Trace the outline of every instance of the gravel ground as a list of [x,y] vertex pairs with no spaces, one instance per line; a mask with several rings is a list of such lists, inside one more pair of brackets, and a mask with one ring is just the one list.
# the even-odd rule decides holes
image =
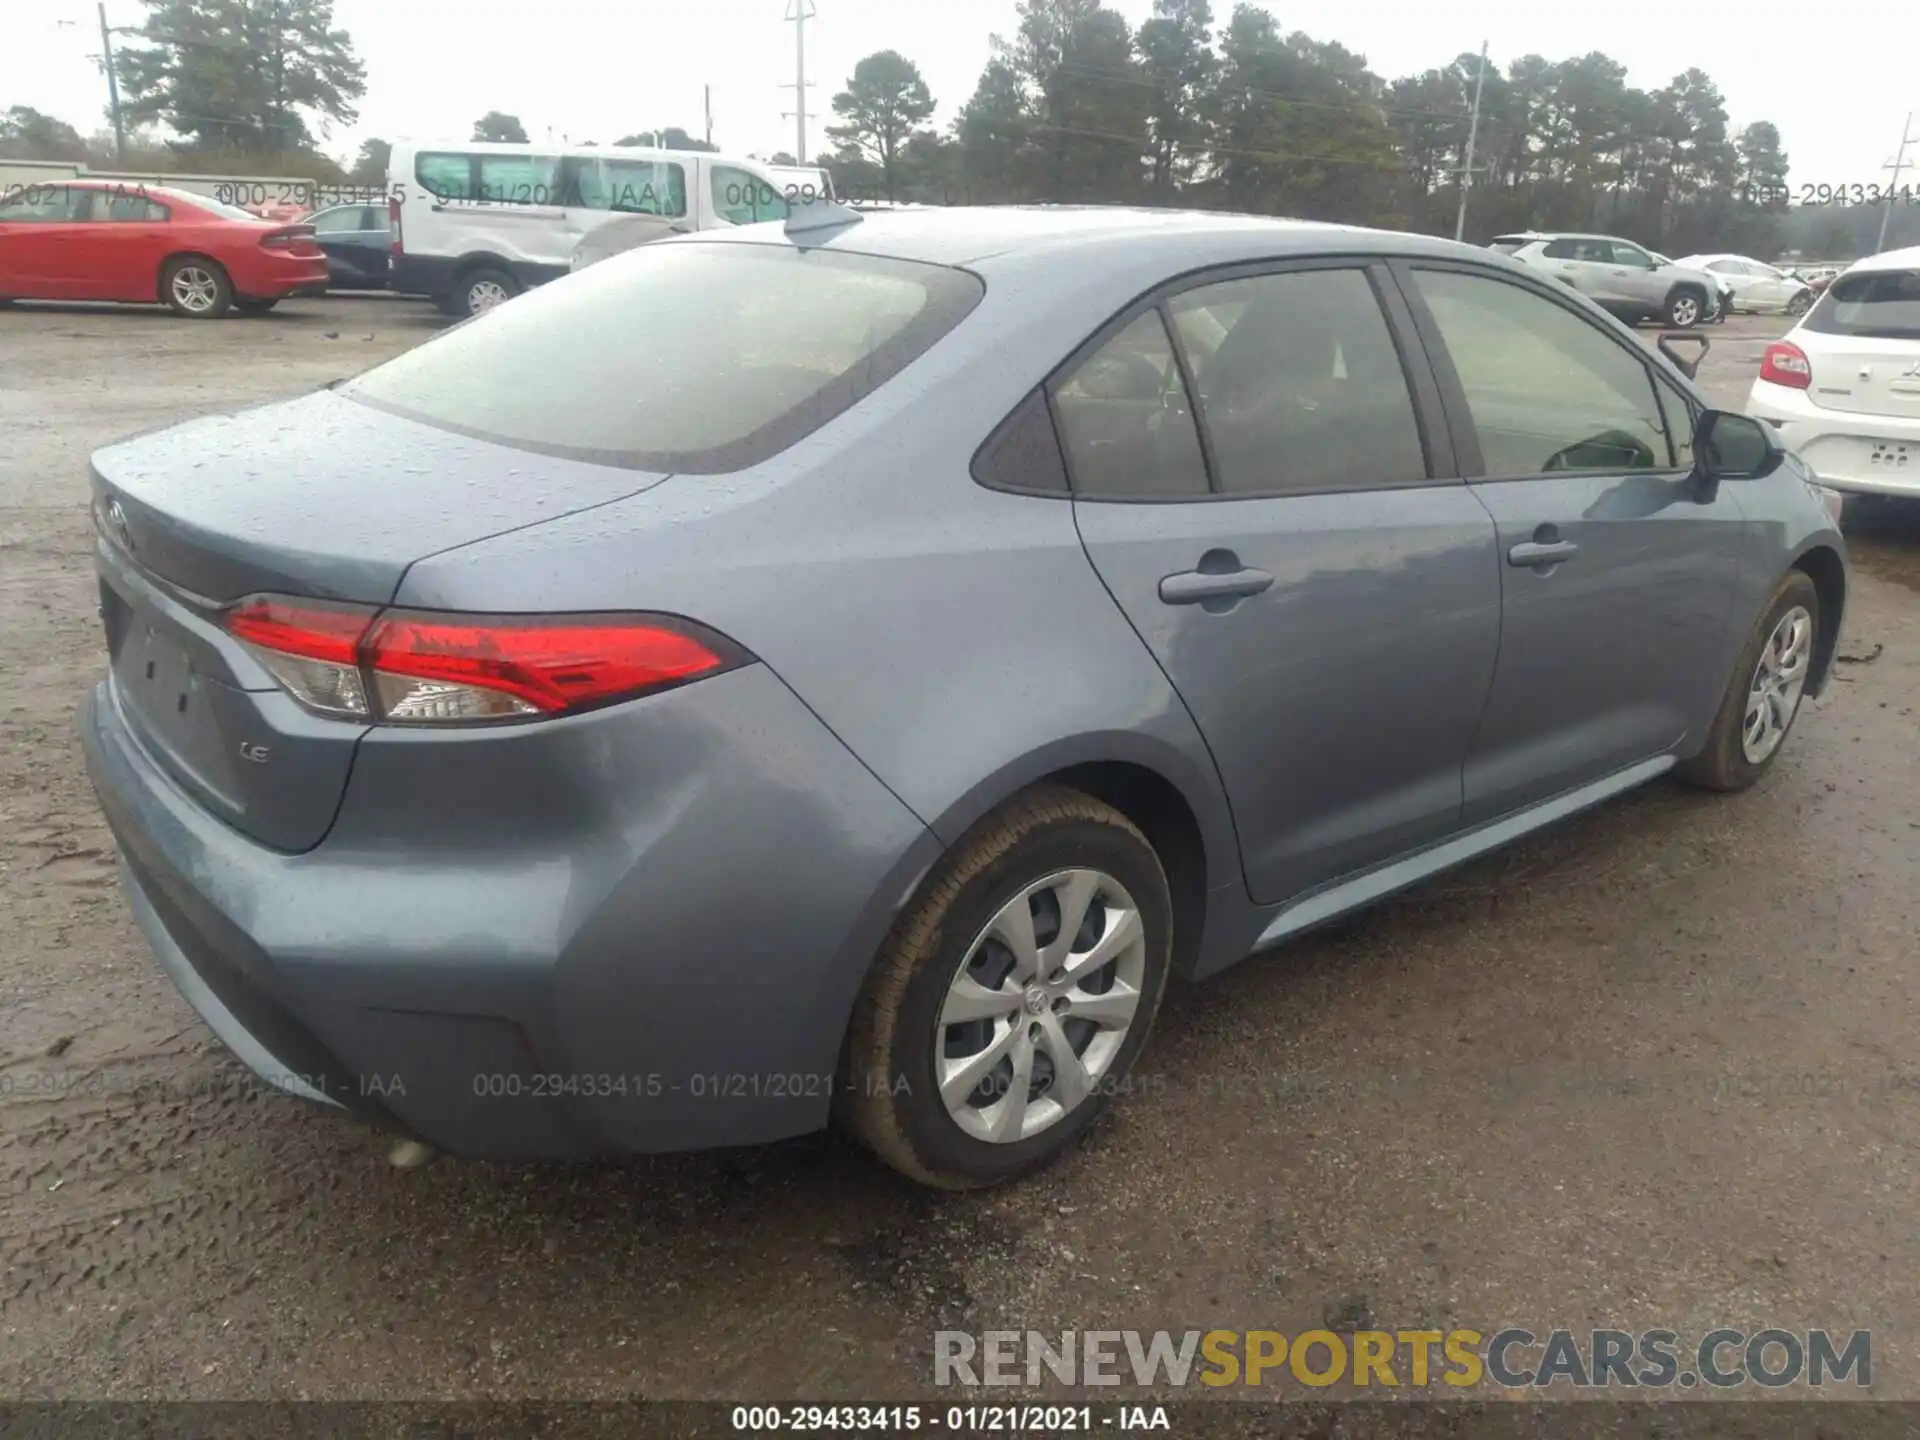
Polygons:
[[[132,309],[23,307],[0,313],[0,1395],[27,1398],[901,1397],[927,1392],[935,1328],[1314,1328],[1329,1320],[1394,1328],[1818,1326],[1873,1329],[1875,1394],[1920,1399],[1920,1239],[1911,1216],[1920,1110],[1912,940],[1920,928],[1918,513],[1885,506],[1849,513],[1859,575],[1837,685],[1801,719],[1782,764],[1750,795],[1715,799],[1659,784],[1200,988],[1174,993],[1147,1060],[1147,1083],[1081,1151],[1040,1179],[988,1196],[928,1197],[834,1142],[579,1169],[443,1163],[397,1172],[369,1134],[261,1092],[223,1053],[153,964],[119,892],[74,735],[75,706],[102,669],[84,508],[86,455],[104,442],[192,415],[310,389],[417,343],[439,323],[423,305],[368,298],[293,302],[264,318],[199,325]],[[1703,380],[1736,407],[1777,320],[1717,329]]]

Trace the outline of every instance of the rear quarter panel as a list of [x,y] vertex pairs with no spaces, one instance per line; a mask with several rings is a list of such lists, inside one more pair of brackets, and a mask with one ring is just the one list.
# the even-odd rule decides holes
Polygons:
[[[960,328],[874,395],[766,464],[734,475],[675,477],[640,504],[622,504],[425,559],[410,569],[396,599],[404,604],[501,610],[654,609],[690,615],[734,637],[772,668],[893,793],[947,844],[1006,795],[1052,771],[1088,761],[1123,760],[1152,768],[1184,794],[1204,836],[1209,889],[1238,882],[1237,851],[1214,765],[1189,714],[1086,560],[1069,500],[991,491],[972,481],[969,461],[989,432],[1074,344],[1159,273],[1157,266],[1133,281],[1069,285],[993,278],[980,305]],[[502,451],[502,463],[537,477],[538,458]]]

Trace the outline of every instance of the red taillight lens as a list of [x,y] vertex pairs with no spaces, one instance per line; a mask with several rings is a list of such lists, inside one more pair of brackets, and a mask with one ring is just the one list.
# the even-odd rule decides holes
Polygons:
[[378,620],[362,646],[383,698],[382,712],[394,719],[431,719],[452,698],[437,693],[439,687],[406,682],[425,681],[485,692],[499,702],[488,714],[446,718],[502,718],[507,715],[556,714],[595,706],[679,683],[728,666],[717,642],[709,644],[669,620],[619,618],[475,618],[396,612]]
[[1811,366],[1804,352],[1797,346],[1782,340],[1769,345],[1763,355],[1759,377],[1768,382],[1795,389],[1808,389],[1811,384]]
[[432,612],[389,611],[376,617],[372,609],[260,596],[240,601],[226,612],[225,625],[297,701],[320,714],[394,723],[455,724],[555,716],[632,698],[732,668],[748,657],[725,638],[677,617],[624,615],[532,617],[451,615]]
[[392,238],[390,244],[390,254],[404,254],[401,221],[402,203],[399,197],[390,195],[388,202],[388,216]]
[[225,613],[225,627],[230,633],[252,645],[283,654],[349,665],[357,663],[358,643],[371,624],[375,611],[369,607],[322,606],[256,595],[238,603]]
[[275,231],[261,238],[260,244],[264,248],[286,252],[295,258],[315,258],[323,255],[309,226]]

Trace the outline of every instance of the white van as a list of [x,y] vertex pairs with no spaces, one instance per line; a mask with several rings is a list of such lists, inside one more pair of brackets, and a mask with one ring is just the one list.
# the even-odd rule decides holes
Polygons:
[[632,147],[586,147],[476,142],[407,142],[394,145],[389,162],[389,212],[392,234],[392,289],[404,294],[429,295],[449,315],[477,314],[533,286],[566,274],[584,236],[623,215],[656,216],[675,229],[695,230],[787,218],[793,208],[779,183],[757,162],[717,154]]

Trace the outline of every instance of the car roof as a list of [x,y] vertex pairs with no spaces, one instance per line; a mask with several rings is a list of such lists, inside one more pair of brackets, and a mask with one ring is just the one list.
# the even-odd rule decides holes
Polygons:
[[1920,245],[1883,252],[1879,254],[1863,258],[1844,268],[1850,273],[1870,271],[1913,269],[1920,269]]
[[1560,239],[1584,239],[1607,240],[1621,239],[1623,243],[1638,244],[1620,237],[1594,232],[1556,231],[1515,231],[1505,233],[1495,238],[1500,239],[1555,240]]
[[[695,151],[636,145],[585,145],[565,143],[467,141],[452,139],[394,141],[393,153],[444,152],[454,154],[517,156],[560,156],[586,158],[610,156],[615,158],[662,157],[683,161],[702,159],[718,163],[766,168],[766,163],[747,156],[715,151]],[[820,167],[797,166],[784,168],[813,171]]]
[[780,221],[674,238],[661,243],[736,241],[835,249],[954,266],[972,265],[992,258],[1002,268],[1070,249],[1080,256],[1142,247],[1164,248],[1188,269],[1238,260],[1337,253],[1461,256],[1485,263],[1488,253],[1483,248],[1411,233],[1224,212],[1145,209],[1114,206],[935,207],[859,213],[859,219],[837,227],[812,229],[790,234]]

